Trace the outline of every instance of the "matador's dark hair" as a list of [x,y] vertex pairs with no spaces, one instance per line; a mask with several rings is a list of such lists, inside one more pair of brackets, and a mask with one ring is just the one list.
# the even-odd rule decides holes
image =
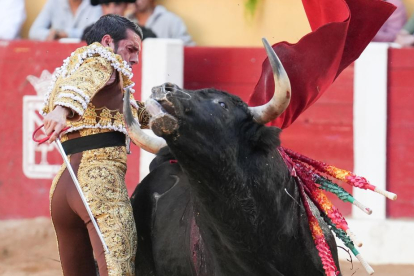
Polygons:
[[85,35],[85,39],[88,45],[89,45],[95,42],[101,42],[102,38],[107,34],[111,36],[117,46],[119,41],[125,39],[127,35],[127,28],[133,31],[143,40],[143,36],[141,28],[135,23],[124,17],[118,15],[110,14],[102,16],[96,23],[94,23]]

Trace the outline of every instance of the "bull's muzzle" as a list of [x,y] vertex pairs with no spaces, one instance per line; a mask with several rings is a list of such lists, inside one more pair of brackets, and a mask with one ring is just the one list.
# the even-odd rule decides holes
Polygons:
[[173,87],[173,84],[169,83],[165,83],[162,85],[153,87],[151,91],[152,91],[150,98],[153,99],[157,101],[162,101],[167,100],[166,95],[172,91],[174,90],[170,88]]
[[163,85],[157,86],[152,88],[152,93],[150,97],[155,100],[159,102],[166,101],[170,102],[169,98],[173,97],[181,99],[190,99],[191,97],[189,93],[185,91],[175,84],[171,83],[164,83]]
[[[172,134],[178,127],[178,122],[176,118],[172,115],[166,112],[163,106],[157,101],[151,98],[146,101],[146,108],[149,113],[151,117],[149,124],[150,127],[156,135],[160,136]],[[166,102],[166,100],[161,100],[162,102]]]

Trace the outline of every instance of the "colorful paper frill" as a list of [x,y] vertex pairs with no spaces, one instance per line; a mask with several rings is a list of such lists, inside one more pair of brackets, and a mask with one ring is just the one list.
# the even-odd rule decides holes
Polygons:
[[295,179],[301,195],[302,203],[304,206],[307,214],[310,230],[327,276],[340,274],[333,260],[332,254],[317,219],[311,210],[307,199],[311,200],[313,204],[317,207],[321,215],[332,231],[350,250],[360,261],[369,274],[373,274],[373,269],[365,261],[355,247],[355,244],[361,246],[362,244],[351,231],[345,219],[338,209],[333,205],[323,191],[328,191],[334,194],[344,202],[349,202],[368,214],[372,213],[371,209],[366,207],[341,187],[329,179],[333,178],[358,188],[372,190],[394,200],[396,199],[396,195],[392,193],[378,188],[368,182],[365,178],[355,175],[351,172],[317,161],[288,149],[280,147],[278,149],[288,168],[291,174]]

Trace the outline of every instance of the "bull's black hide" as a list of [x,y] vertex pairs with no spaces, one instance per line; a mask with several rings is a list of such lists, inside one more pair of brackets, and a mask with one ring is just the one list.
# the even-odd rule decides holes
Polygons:
[[[138,233],[138,249],[136,263],[136,275],[246,275],[269,276],[284,275],[289,276],[324,275],[324,271],[310,232],[306,215],[295,183],[277,150],[280,129],[257,124],[253,119],[246,104],[238,97],[213,89],[208,89],[184,92],[175,86],[167,84],[157,90],[154,97],[178,120],[178,128],[172,131],[166,131],[162,119],[151,124],[154,132],[166,139],[169,148],[162,149],[151,165],[149,174],[135,190],[132,200]],[[326,224],[320,219],[327,240],[330,246],[336,263],[339,268],[335,241]],[[160,97],[160,90],[165,95]]]

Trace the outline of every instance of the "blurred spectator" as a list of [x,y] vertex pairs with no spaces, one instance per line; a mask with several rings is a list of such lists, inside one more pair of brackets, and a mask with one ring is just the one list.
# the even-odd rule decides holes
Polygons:
[[407,20],[407,15],[405,7],[401,0],[385,0],[388,2],[396,6],[398,8],[394,12],[384,24],[375,36],[372,41],[375,42],[394,42],[396,38],[398,33],[403,27]]
[[102,9],[99,7],[92,7],[89,2],[89,0],[48,0],[41,12],[38,16],[30,29],[29,38],[39,40],[54,40],[64,38],[81,38],[84,29],[98,20],[102,13]]
[[187,31],[187,28],[182,19],[173,13],[168,11],[166,8],[160,5],[155,5],[155,0],[136,0],[134,7],[134,12],[127,17],[141,26],[143,26],[153,31],[157,37],[162,38],[174,38],[181,39],[185,45],[195,45]]
[[136,1],[134,0],[90,0],[92,6],[96,6],[99,5],[101,6],[103,15],[110,14],[114,14],[122,16],[124,16],[128,3],[133,3]]
[[413,36],[414,30],[414,14],[413,14],[400,32],[399,32],[395,41],[397,43],[404,47],[414,46],[414,34]]
[[21,28],[26,18],[25,5],[25,0],[2,0],[1,3],[0,16],[1,20],[0,29],[0,39],[10,40],[14,39],[19,38]]
[[[102,9],[102,14],[105,15],[110,14],[114,14],[122,16],[124,16],[128,5],[128,3],[135,3],[135,0],[89,0],[91,1],[91,5],[94,6],[100,5]],[[140,26],[142,30],[143,34],[143,39],[150,37],[156,37],[156,35],[150,30],[142,26]],[[85,41],[86,35],[88,31],[92,28],[93,24],[85,28],[85,29],[82,35],[82,40]]]

